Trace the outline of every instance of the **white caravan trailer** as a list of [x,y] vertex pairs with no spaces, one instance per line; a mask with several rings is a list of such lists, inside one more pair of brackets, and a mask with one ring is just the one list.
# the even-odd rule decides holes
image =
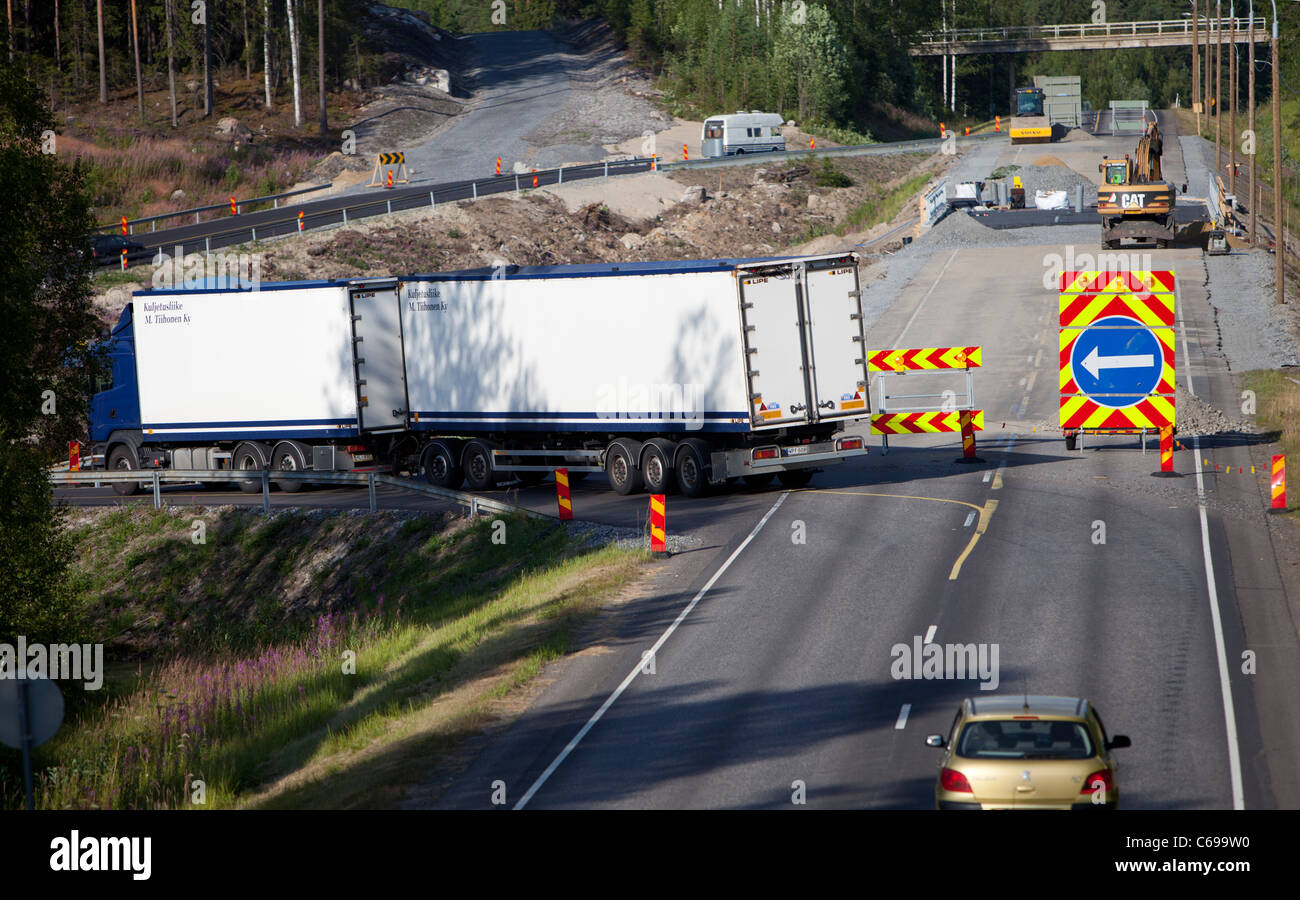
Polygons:
[[701,152],[704,157],[719,157],[736,154],[781,151],[785,150],[785,139],[780,130],[784,122],[782,115],[756,112],[710,117],[703,125]]

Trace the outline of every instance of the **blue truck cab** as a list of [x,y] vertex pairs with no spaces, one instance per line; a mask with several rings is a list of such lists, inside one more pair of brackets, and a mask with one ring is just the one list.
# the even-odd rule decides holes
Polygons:
[[132,305],[127,304],[113,330],[104,343],[108,365],[104,368],[91,399],[89,414],[89,431],[92,444],[92,467],[107,467],[106,457],[117,447],[126,446],[132,454],[130,468],[138,468],[138,451],[141,435],[141,418],[134,348]]

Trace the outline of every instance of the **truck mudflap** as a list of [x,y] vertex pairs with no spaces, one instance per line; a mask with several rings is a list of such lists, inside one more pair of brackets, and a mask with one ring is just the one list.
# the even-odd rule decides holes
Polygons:
[[865,438],[855,435],[845,435],[832,440],[806,444],[788,445],[761,445],[748,448],[714,451],[711,458],[713,483],[719,483],[731,478],[770,472],[776,472],[823,467],[840,463],[848,459],[868,455]]

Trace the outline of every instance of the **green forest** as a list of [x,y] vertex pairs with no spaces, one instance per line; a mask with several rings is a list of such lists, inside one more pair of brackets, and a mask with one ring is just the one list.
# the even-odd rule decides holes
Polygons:
[[[1101,13],[1110,21],[1175,19],[1192,14],[1188,0],[1098,1],[1094,0],[953,0],[949,4],[916,0],[431,0],[406,0],[405,7],[424,13],[433,24],[453,32],[547,28],[597,16],[607,19],[635,58],[655,74],[677,113],[698,116],[744,108],[774,110],[811,123],[867,131],[886,109],[953,121],[983,120],[1008,111],[1013,84],[1028,84],[1033,74],[1078,74],[1085,98],[1096,108],[1113,99],[1145,99],[1154,106],[1187,105],[1192,83],[1188,48],[1170,48],[957,57],[956,108],[945,109],[940,58],[910,58],[906,48],[918,35],[955,22],[956,27],[1092,22]],[[136,86],[133,34],[138,35],[141,80],[156,85],[167,78],[168,9],[173,23],[170,45],[179,72],[189,79],[202,72],[204,28],[190,26],[199,6],[206,12],[213,70],[255,77],[269,65],[273,89],[283,91],[291,66],[290,12],[296,20],[296,40],[303,52],[304,92],[315,90],[318,5],[325,11],[326,89],[333,91],[382,77],[376,58],[353,26],[362,0],[224,0],[40,0],[8,1],[5,42],[37,83],[48,86],[56,107],[62,95],[93,96],[98,89],[98,20],[102,10],[106,84],[119,90]],[[1280,0],[1283,94],[1294,97],[1300,87],[1300,2]],[[1267,45],[1260,44],[1258,98],[1269,96]],[[1255,12],[1271,16],[1271,5],[1260,3]],[[1243,69],[1246,50],[1238,45]]]
[[[1092,22],[1100,11],[1094,0],[962,0],[949,5],[919,0],[834,0],[804,3],[745,0],[534,0],[514,5],[521,11],[518,24],[493,25],[491,5],[463,0],[409,0],[441,27],[464,32],[533,25],[552,16],[569,18],[604,17],[612,24],[637,60],[654,70],[681,113],[699,116],[738,109],[763,108],[826,124],[868,131],[886,105],[934,118],[981,120],[1008,113],[1014,83],[1029,84],[1033,75],[1079,74],[1085,99],[1098,108],[1113,99],[1144,99],[1154,106],[1188,105],[1192,86],[1190,49],[1173,48],[963,56],[957,60],[956,116],[944,107],[940,58],[910,58],[906,48],[918,34],[939,29],[944,21],[958,28]],[[1140,21],[1191,17],[1188,0],[1109,1],[1103,8],[1109,21]],[[1280,2],[1283,91],[1294,96],[1300,85],[1300,54],[1289,50],[1300,36],[1300,3]],[[1257,55],[1258,99],[1268,97],[1267,46],[1261,42]],[[1243,71],[1246,63],[1245,45],[1237,45]],[[1259,5],[1256,14],[1271,15],[1271,8]]]

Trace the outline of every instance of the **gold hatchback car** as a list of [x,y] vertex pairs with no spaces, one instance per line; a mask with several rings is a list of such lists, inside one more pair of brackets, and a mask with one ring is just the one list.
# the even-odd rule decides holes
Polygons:
[[946,739],[938,734],[926,737],[927,746],[945,749],[935,793],[937,809],[1117,809],[1120,794],[1112,750],[1132,746],[1127,735],[1108,737],[1097,711],[1087,700],[1052,696],[999,695],[964,699]]

